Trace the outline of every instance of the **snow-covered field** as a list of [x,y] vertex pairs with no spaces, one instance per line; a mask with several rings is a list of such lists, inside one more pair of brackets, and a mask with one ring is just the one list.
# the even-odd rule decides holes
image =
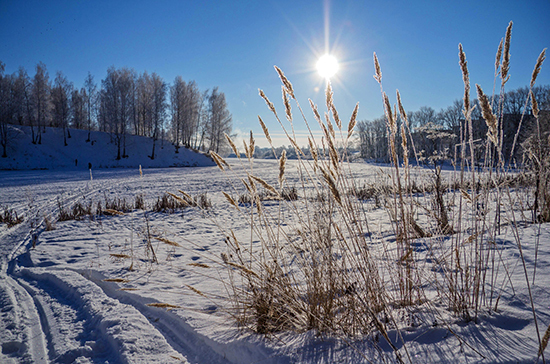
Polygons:
[[[145,169],[141,177],[138,169],[94,170],[92,180],[88,171],[0,171],[0,206],[9,206],[25,217],[24,222],[13,227],[0,226],[1,269],[0,274],[0,363],[330,363],[395,362],[395,356],[390,346],[381,337],[345,338],[321,337],[312,332],[276,334],[266,338],[239,328],[232,318],[225,284],[226,270],[214,263],[226,249],[222,229],[232,228],[238,236],[250,236],[249,222],[236,213],[220,192],[233,189],[229,179],[216,167],[192,167],[186,168]],[[502,265],[508,271],[498,288],[502,295],[496,311],[482,310],[477,323],[462,321],[445,312],[445,307],[436,307],[437,316],[430,317],[430,311],[409,315],[420,319],[398,322],[399,330],[389,330],[389,334],[406,362],[483,363],[532,363],[537,360],[538,340],[525,277],[512,229],[504,225],[498,238]],[[59,200],[67,207],[75,202],[102,201],[119,197],[133,203],[136,195],[143,194],[147,205],[151,205],[166,192],[176,192],[180,189],[194,196],[205,191],[213,204],[206,212],[192,206],[172,214],[136,210],[120,215],[56,222],[53,230],[45,230],[43,217],[56,220]],[[523,226],[519,229],[541,336],[550,323],[550,224]],[[364,205],[374,247],[391,242],[391,228],[386,210],[366,201]],[[386,168],[354,162],[351,168],[359,183],[380,179]],[[278,173],[277,161],[256,160],[253,172],[270,183],[276,181]],[[151,251],[146,249],[148,236],[162,237],[181,245],[171,246],[157,240],[151,241],[159,263],[152,262]],[[287,185],[299,187],[295,162],[288,161]],[[434,237],[417,240],[418,248],[432,244]],[[154,302],[175,305],[170,309],[154,307]],[[536,261],[536,279],[532,280]]]

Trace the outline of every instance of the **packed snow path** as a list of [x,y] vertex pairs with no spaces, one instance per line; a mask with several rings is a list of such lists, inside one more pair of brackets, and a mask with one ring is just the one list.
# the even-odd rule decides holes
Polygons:
[[184,322],[175,323],[165,310],[147,306],[138,299],[134,299],[103,282],[101,277],[92,270],[81,272],[53,267],[37,267],[29,259],[29,249],[36,243],[44,229],[42,219],[56,217],[60,198],[66,207],[78,199],[96,198],[115,189],[123,180],[126,184],[139,179],[139,174],[136,170],[126,171],[98,172],[93,180],[88,173],[70,172],[5,172],[1,179],[0,186],[4,192],[0,205],[12,208],[25,218],[24,222],[11,228],[3,227],[0,236],[1,251],[0,292],[1,319],[0,326],[0,340],[2,347],[0,362],[5,363],[102,363],[106,362],[153,363],[186,362],[189,355],[192,362],[224,363],[228,361],[212,351],[191,333],[191,328]]

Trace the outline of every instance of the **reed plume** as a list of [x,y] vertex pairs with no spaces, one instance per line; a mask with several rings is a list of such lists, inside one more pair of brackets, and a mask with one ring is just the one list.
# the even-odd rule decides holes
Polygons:
[[540,54],[537,59],[537,61],[531,77],[530,88],[533,88],[534,85],[537,77],[540,72],[541,68],[546,56],[545,57],[546,51],[546,47]]
[[503,53],[503,57],[501,70],[502,88],[504,85],[509,79],[509,75],[510,57],[510,49],[511,39],[512,27],[513,23],[511,20],[507,28],[505,37]]
[[468,72],[466,56],[463,50],[462,44],[459,44],[459,64],[462,72],[464,87],[464,95],[463,99],[464,105],[464,115],[467,120],[470,114],[470,89],[469,72]]
[[382,75],[379,62],[375,51],[373,55],[375,67],[375,73],[374,77],[379,84],[381,83]]
[[478,97],[480,104],[482,113],[482,117],[483,117],[488,127],[488,136],[495,146],[498,145],[498,129],[496,116],[493,113],[488,99],[481,88],[477,83],[476,85]]
[[271,146],[272,144],[272,140],[267,127],[259,115],[258,117],[259,121],[265,135],[265,136],[268,141]]

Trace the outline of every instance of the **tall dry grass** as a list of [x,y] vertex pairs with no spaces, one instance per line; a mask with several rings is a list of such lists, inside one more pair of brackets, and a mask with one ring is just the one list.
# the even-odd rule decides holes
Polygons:
[[[499,302],[511,284],[511,261],[505,257],[498,241],[502,226],[512,229],[524,273],[540,347],[546,346],[548,334],[541,340],[531,289],[534,274],[527,268],[518,231],[521,212],[517,207],[527,195],[534,193],[533,222],[550,221],[550,135],[547,117],[538,112],[536,101],[531,94],[532,108],[536,122],[530,137],[521,145],[526,155],[525,169],[519,173],[506,164],[503,152],[503,120],[502,101],[509,75],[512,22],[498,47],[495,64],[495,85],[500,77],[500,104],[494,104],[495,97],[487,96],[479,84],[475,88],[482,115],[489,131],[483,141],[484,155],[481,165],[476,158],[472,113],[476,106],[472,101],[469,70],[463,45],[459,45],[459,63],[464,83],[463,113],[454,170],[449,174],[438,167],[428,172],[427,183],[418,185],[408,160],[423,152],[416,150],[401,95],[397,92],[397,105],[393,105],[383,88],[381,65],[374,53],[375,80],[379,82],[389,138],[388,143],[392,167],[389,173],[389,184],[360,185],[349,169],[349,151],[358,111],[356,106],[347,125],[343,124],[335,106],[330,81],[326,84],[324,112],[313,101],[308,100],[315,124],[322,132],[321,139],[314,136],[313,129],[297,99],[292,84],[279,68],[275,68],[281,80],[284,112],[280,113],[264,92],[259,92],[298,157],[296,165],[299,181],[289,198],[285,175],[287,165],[286,154],[276,155],[269,129],[260,116],[258,121],[280,165],[272,178],[255,175],[253,154],[255,142],[253,135],[243,143],[246,157],[242,158],[234,141],[226,135],[227,141],[240,160],[234,167],[215,153],[211,154],[219,168],[229,176],[241,176],[224,195],[231,208],[249,222],[249,236],[237,236],[231,227],[221,225],[227,247],[218,262],[227,269],[229,279],[225,282],[234,315],[239,324],[261,334],[269,335],[286,330],[314,330],[319,333],[346,337],[377,332],[393,348],[397,361],[411,360],[405,344],[399,350],[387,332],[406,326],[412,310],[426,311],[438,321],[446,321],[442,311],[448,310],[461,320],[477,322],[481,313],[497,310]],[[393,239],[374,240],[369,231],[364,201],[375,198],[377,206],[384,206],[391,223]],[[312,159],[307,159],[295,137],[295,124],[299,120],[309,131],[308,145]],[[537,61],[530,85],[533,87],[545,56],[544,51]]]

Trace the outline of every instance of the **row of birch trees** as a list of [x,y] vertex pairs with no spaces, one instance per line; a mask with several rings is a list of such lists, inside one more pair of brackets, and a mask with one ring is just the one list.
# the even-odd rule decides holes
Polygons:
[[5,74],[5,65],[0,61],[0,141],[3,157],[7,157],[8,145],[13,138],[13,125],[30,126],[31,142],[40,145],[47,127],[57,127],[63,129],[63,143],[68,146],[71,128],[88,130],[86,142],[91,142],[91,132],[97,130],[109,133],[117,147],[116,159],[127,158],[126,138],[128,134],[150,137],[154,141],[150,157],[155,158],[157,140],[166,139],[173,143],[176,153],[183,147],[206,151],[212,150],[219,153],[226,148],[224,134],[232,134],[232,117],[229,111],[225,95],[216,87],[211,90],[201,91],[195,81],[185,81],[178,75],[170,86],[158,73],[138,72],[126,67],[120,68],[110,67],[104,79],[97,83],[89,72],[81,88],[75,87],[62,72],[57,72],[52,81],[44,63],[37,64],[34,76],[30,77],[25,69],[21,67],[12,74]]

